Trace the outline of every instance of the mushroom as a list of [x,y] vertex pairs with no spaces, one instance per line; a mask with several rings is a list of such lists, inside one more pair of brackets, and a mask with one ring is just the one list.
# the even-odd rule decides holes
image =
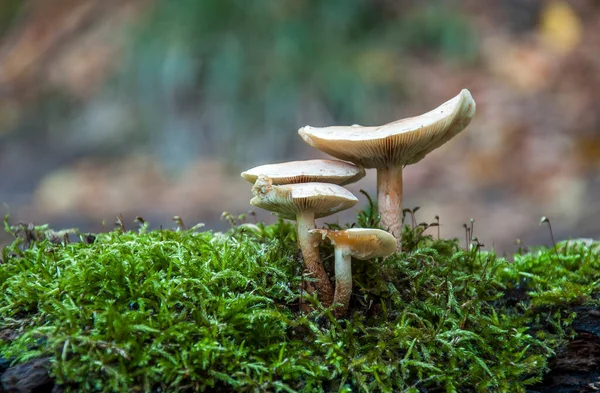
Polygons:
[[333,288],[320,259],[318,247],[318,239],[308,231],[315,228],[315,218],[324,217],[349,208],[355,205],[359,201],[351,192],[338,185],[323,183],[306,183],[282,185],[274,185],[269,177],[260,174],[251,191],[256,196],[249,202],[254,206],[277,213],[281,217],[287,219],[296,219],[296,225],[298,246],[302,253],[305,265],[309,273],[316,280],[314,284],[321,302],[327,307],[333,302]]
[[364,168],[355,166],[356,165],[347,162],[335,160],[315,159],[316,160],[295,161],[273,164],[263,165],[253,168],[241,173],[242,178],[254,184],[260,174],[270,177],[274,185],[314,182],[333,183],[331,184],[343,185],[354,183],[365,176],[365,172]]
[[363,167],[377,169],[377,177],[378,205],[382,227],[389,230],[397,239],[399,244],[402,222],[402,171],[404,166],[418,162],[427,154],[449,140],[465,128],[470,122],[475,113],[475,102],[468,90],[464,89],[458,95],[435,109],[419,116],[399,120],[381,126],[365,127],[357,125],[349,126],[316,127],[306,126],[298,131],[303,140],[312,146],[337,158],[353,162]]
[[336,282],[334,298],[334,304],[341,304],[341,307],[335,309],[335,313],[336,317],[342,317],[348,310],[350,296],[352,291],[352,280],[351,257],[361,260],[366,260],[379,257],[386,257],[393,253],[396,249],[396,239],[389,233],[379,229],[357,228],[351,228],[337,231],[324,229],[315,229],[308,231],[312,234],[320,234],[323,239],[328,238],[334,246],[335,254],[335,278]]

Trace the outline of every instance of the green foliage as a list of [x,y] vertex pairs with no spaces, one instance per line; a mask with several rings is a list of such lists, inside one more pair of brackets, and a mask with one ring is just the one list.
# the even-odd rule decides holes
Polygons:
[[573,316],[566,311],[569,304],[587,302],[597,290],[599,272],[596,245],[575,245],[516,256],[513,263],[487,252],[461,250],[456,240],[435,240],[420,228],[404,228],[405,250],[384,260],[353,261],[354,287],[348,317],[338,321],[312,297],[307,298],[314,306],[312,313],[302,314],[298,306],[302,276],[296,254],[293,224],[282,221],[270,226],[232,221],[232,229],[226,233],[173,230],[125,232],[121,229],[94,236],[80,235],[83,241],[71,244],[65,236],[41,226],[6,227],[20,238],[2,251],[0,278],[0,354],[18,363],[40,355],[52,355],[52,373],[66,388],[76,392],[187,391],[254,392],[407,392],[434,391],[523,392],[525,386],[541,379],[548,359],[566,336]]
[[5,0],[2,5],[2,12],[0,12],[0,34],[4,34],[14,22],[22,8],[24,3],[20,0]]
[[[144,128],[151,140],[159,129],[177,124],[180,138],[195,138],[198,134],[203,140],[183,145],[206,146],[206,153],[227,156],[229,162],[251,158],[258,147],[263,151],[266,140],[273,148],[270,154],[277,159],[288,158],[290,142],[297,134],[281,131],[298,129],[299,108],[317,108],[318,113],[325,111],[339,124],[372,123],[389,118],[406,97],[407,83],[403,60],[413,52],[425,52],[462,63],[474,59],[476,35],[467,18],[442,2],[428,5],[396,6],[389,2],[365,0],[278,0],[274,1],[218,0],[158,0],[152,13],[139,30],[130,61],[115,86],[121,94],[130,96],[145,120]],[[196,120],[197,102],[213,104],[201,110],[210,114],[198,116],[190,135],[181,132],[182,123],[161,110],[166,101],[181,110],[176,112],[178,117],[183,113]],[[199,123],[205,132],[195,133]],[[227,146],[227,151],[220,151],[221,146]]]
[[368,202],[367,206],[363,210],[359,211],[357,218],[357,223],[359,227],[366,228],[379,228],[380,218],[378,211],[377,205],[372,198],[366,191],[361,189],[360,192],[362,194],[366,197]]
[[429,2],[420,7],[416,7],[405,14],[400,21],[400,28],[396,35],[397,39],[407,49],[413,51],[428,52],[440,55],[442,58],[452,60],[456,62],[463,62],[475,59],[478,50],[475,30],[470,24],[467,17],[452,7],[444,6],[442,2]]

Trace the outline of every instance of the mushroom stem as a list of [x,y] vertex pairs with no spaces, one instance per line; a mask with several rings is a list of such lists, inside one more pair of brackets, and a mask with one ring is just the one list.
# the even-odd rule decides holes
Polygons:
[[399,250],[401,246],[400,241],[402,225],[402,166],[390,167],[378,168],[377,173],[377,193],[378,209],[380,216],[380,223],[383,228],[388,230],[397,240]]
[[351,254],[347,252],[344,247],[335,246],[335,276],[336,282],[334,298],[333,302],[336,304],[342,304],[335,309],[334,314],[337,318],[341,317],[346,314],[349,306],[349,302],[352,290],[352,279],[351,258]]
[[301,251],[305,266],[309,273],[311,278],[316,280],[313,284],[322,303],[325,307],[329,307],[332,303],[334,295],[334,291],[327,274],[322,264],[319,253],[318,240],[315,240],[315,235],[307,232],[316,227],[315,223],[314,212],[307,211],[298,213],[296,221],[297,225],[297,236],[298,246]]

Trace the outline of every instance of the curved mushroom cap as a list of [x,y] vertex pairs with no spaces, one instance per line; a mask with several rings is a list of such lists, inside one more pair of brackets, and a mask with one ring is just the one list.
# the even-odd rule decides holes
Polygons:
[[310,230],[309,233],[320,233],[323,239],[326,237],[337,247],[345,247],[350,255],[359,260],[366,260],[379,257],[385,257],[390,255],[396,251],[397,242],[393,235],[385,231],[379,229],[361,228],[350,228],[350,229],[334,231],[335,230],[318,229]]
[[337,158],[353,162],[366,168],[373,168],[391,166],[401,166],[418,162],[427,154],[449,140],[461,131],[469,124],[475,113],[476,105],[469,91],[463,88],[460,94],[433,110],[419,116],[399,120],[381,126],[365,127],[356,125],[350,126],[315,127],[307,126],[299,129],[300,136],[310,145]]
[[290,219],[296,219],[296,215],[301,212],[313,212],[316,218],[324,217],[349,208],[355,205],[359,201],[351,192],[341,186],[325,183],[306,183],[282,185],[273,185],[271,179],[264,175],[260,175],[252,189],[255,196],[250,202],[253,206],[262,208],[276,213],[283,218]]
[[252,183],[255,183],[259,175],[265,175],[272,179],[274,185],[316,182],[330,183],[340,185],[354,183],[365,176],[365,172],[364,168],[346,162],[335,160],[316,159],[316,160],[295,161],[273,164],[263,165],[253,168],[241,173],[242,178]]

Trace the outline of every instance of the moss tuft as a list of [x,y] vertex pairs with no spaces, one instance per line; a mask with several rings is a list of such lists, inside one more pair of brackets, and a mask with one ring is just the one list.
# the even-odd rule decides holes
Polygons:
[[[0,266],[0,355],[17,364],[38,356],[52,356],[52,375],[71,392],[156,392],[160,391],[281,392],[412,392],[433,391],[524,392],[524,387],[540,380],[555,349],[571,334],[572,305],[592,302],[599,285],[600,267],[596,244],[561,243],[554,249],[543,248],[515,256],[512,263],[489,252],[461,250],[456,240],[436,240],[422,233],[422,227],[404,229],[404,251],[382,261],[353,261],[354,290],[347,318],[339,321],[315,299],[301,293],[302,279],[292,225],[281,221],[274,225],[252,224],[234,225],[228,233],[199,232],[195,229],[148,231],[146,224],[137,233],[120,229],[96,235],[81,235],[82,242],[68,243],[68,232],[54,232],[45,227],[6,227],[19,238],[2,252]],[[308,315],[299,312],[300,295],[314,304],[314,311]],[[368,210],[359,216],[359,224],[376,226],[376,220]],[[323,249],[325,259],[330,258],[331,249]]]

